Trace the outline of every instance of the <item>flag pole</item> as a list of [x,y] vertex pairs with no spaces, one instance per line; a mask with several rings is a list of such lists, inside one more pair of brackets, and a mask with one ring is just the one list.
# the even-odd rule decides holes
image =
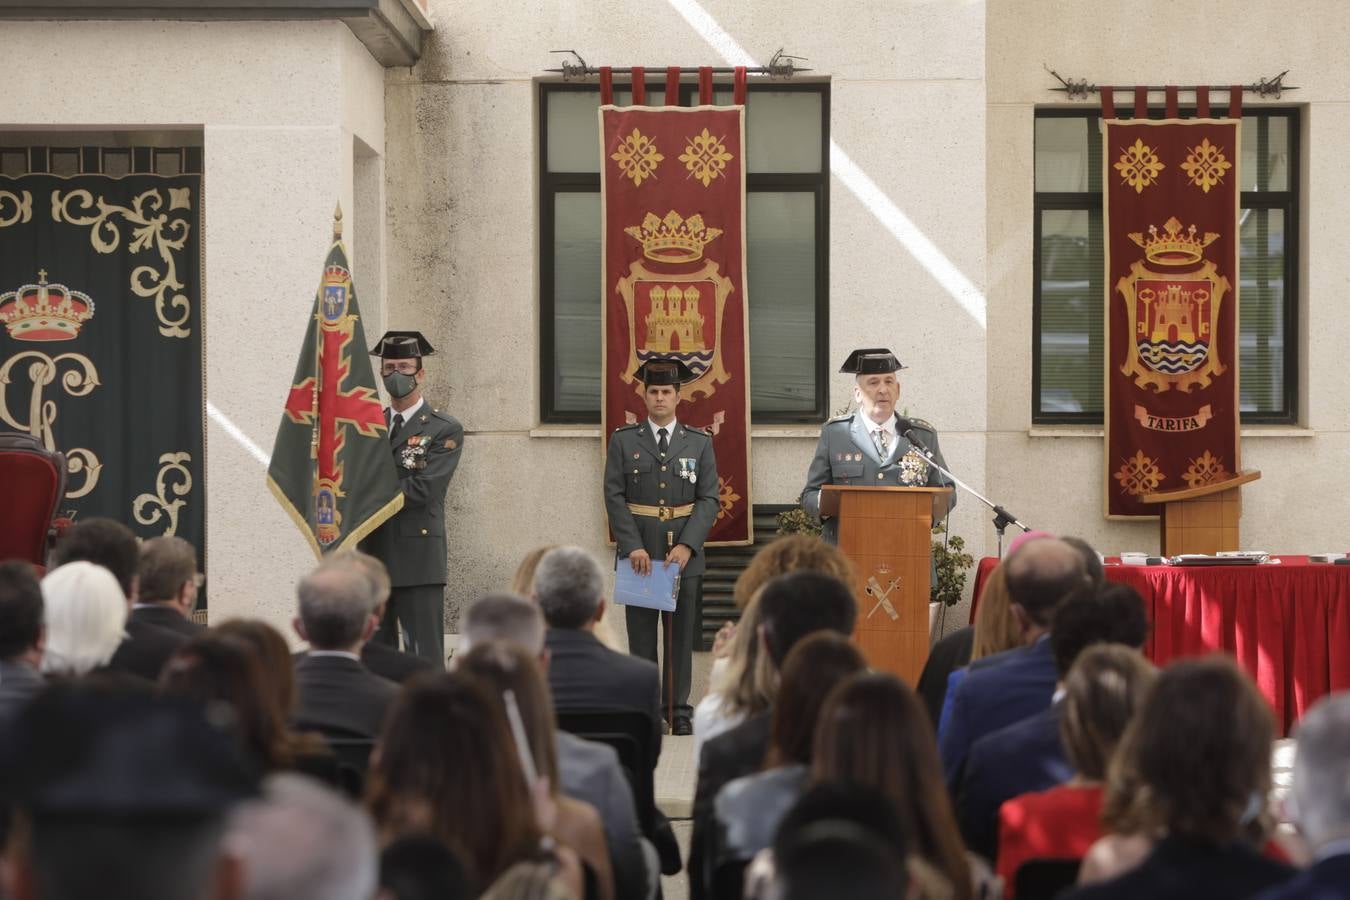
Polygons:
[[[312,419],[311,458],[317,461],[320,438],[319,393],[322,374],[322,347],[323,343],[322,324],[322,310],[316,307],[316,312],[315,370],[312,393]],[[340,200],[335,208],[333,228],[333,242],[340,242],[342,235],[342,214]],[[319,297],[317,302],[322,305],[324,298]]]

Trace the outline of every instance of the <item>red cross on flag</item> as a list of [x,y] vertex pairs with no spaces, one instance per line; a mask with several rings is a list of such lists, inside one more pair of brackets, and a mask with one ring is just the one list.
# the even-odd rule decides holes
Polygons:
[[267,476],[269,488],[305,535],[317,557],[334,550],[351,548],[401,508],[404,500],[389,445],[388,436],[345,249],[340,240],[340,213],[277,434]]

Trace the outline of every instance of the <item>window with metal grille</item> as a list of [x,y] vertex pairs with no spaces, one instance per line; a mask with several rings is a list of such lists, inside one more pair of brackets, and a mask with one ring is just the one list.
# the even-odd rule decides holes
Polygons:
[[[1102,208],[1102,151],[1099,111],[1054,109],[1035,112],[1035,154],[1033,345],[1033,424],[1103,424],[1103,322],[1105,301]],[[1298,108],[1266,107],[1246,110],[1242,122],[1239,302],[1240,405],[1243,423],[1293,424],[1297,419],[1297,291],[1300,117]]]
[[0,135],[0,175],[14,176],[43,173],[59,175],[102,174],[113,176],[142,173],[163,175],[202,174],[203,148],[198,146],[77,146],[42,144],[11,145],[11,136]]
[[[819,422],[826,415],[828,328],[828,201],[829,85],[824,83],[750,84],[746,116],[747,170],[747,255],[752,419],[757,423]],[[601,387],[601,217],[597,85],[540,84],[540,183],[541,421],[548,423],[599,423]],[[615,104],[630,104],[631,90],[615,86]],[[695,85],[683,86],[681,105],[696,103]],[[732,100],[730,86],[717,90],[715,102],[723,106]],[[664,86],[649,80],[648,96],[660,97]]]

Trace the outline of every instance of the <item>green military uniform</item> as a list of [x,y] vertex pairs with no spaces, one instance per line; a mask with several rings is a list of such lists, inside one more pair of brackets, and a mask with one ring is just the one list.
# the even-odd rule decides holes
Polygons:
[[[693,552],[683,571],[671,631],[671,665],[667,670],[668,680],[661,689],[663,706],[671,695],[673,681],[675,719],[687,719],[693,714],[689,701],[694,631],[705,563],[703,544],[720,510],[718,479],[711,435],[699,429],[674,421],[664,457],[659,450],[659,440],[649,420],[616,429],[610,439],[604,477],[605,506],[621,566],[634,550],[646,549],[654,566],[661,565],[669,546],[682,543]],[[628,606],[626,614],[630,654],[657,661],[657,610]]]
[[[439,411],[423,400],[420,406],[409,410],[404,422],[397,428],[392,408],[384,411],[390,427],[390,443],[405,500],[403,508],[361,543],[360,549],[384,561],[393,587],[384,618],[374,639],[391,647],[398,647],[396,620],[402,627],[407,650],[438,665],[444,666],[444,591],[447,580],[447,554],[444,505],[449,483],[459,463],[463,449],[464,429],[456,419]],[[418,334],[425,350],[431,349]],[[384,356],[391,359],[407,356]]]
[[[940,450],[936,428],[924,420],[893,414],[894,433],[886,432],[887,446],[883,449],[874,433],[880,427],[860,411],[831,418],[823,427],[801,496],[802,506],[809,515],[820,517],[820,490],[825,484],[889,487],[952,486],[952,482],[931,465],[924,453],[925,449],[939,466],[948,468]],[[861,377],[894,373],[905,368],[885,347],[854,350],[839,371]],[[830,518],[823,521],[823,538],[830,543],[837,543],[838,522]],[[956,504],[954,491],[948,502],[948,512]],[[905,435],[908,431],[921,447]]]
[[[871,437],[864,417],[860,412],[835,417],[824,425],[807,477],[807,482],[802,494],[802,506],[810,515],[819,516],[820,488],[827,484],[867,486],[950,486],[951,482],[928,463],[919,449],[903,435],[908,430],[931,452],[934,460],[945,468],[936,430],[924,420],[895,415],[896,440],[884,460]],[[823,537],[830,543],[836,543],[838,523],[832,518],[823,520]],[[954,493],[949,508],[955,505]]]

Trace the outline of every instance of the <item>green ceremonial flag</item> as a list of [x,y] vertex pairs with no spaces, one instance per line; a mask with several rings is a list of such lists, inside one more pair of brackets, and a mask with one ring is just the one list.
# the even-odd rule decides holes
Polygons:
[[383,409],[379,399],[345,249],[340,239],[340,212],[338,222],[275,440],[267,477],[268,487],[307,538],[317,557],[335,550],[351,548],[403,507],[404,498],[390,449]]

